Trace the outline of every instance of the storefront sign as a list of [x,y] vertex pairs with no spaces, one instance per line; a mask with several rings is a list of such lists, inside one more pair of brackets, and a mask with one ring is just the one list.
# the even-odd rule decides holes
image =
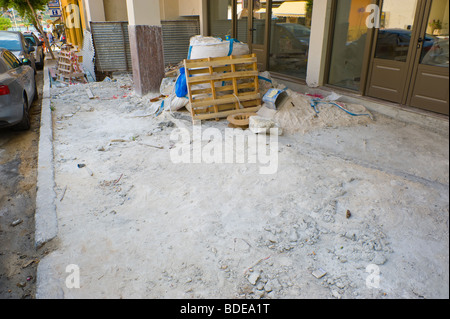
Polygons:
[[61,10],[59,9],[50,9],[49,11],[50,17],[61,17],[62,13],[61,15]]
[[49,9],[60,9],[61,5],[60,7],[60,1],[58,0],[51,0],[53,1],[49,1],[47,5]]
[[66,26],[68,29],[75,28],[81,28],[81,19],[79,6],[75,4],[70,4],[65,7],[65,16]]

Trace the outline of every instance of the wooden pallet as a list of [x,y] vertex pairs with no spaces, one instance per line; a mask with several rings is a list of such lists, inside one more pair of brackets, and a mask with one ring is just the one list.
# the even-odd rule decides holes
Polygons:
[[198,120],[217,119],[227,117],[232,114],[253,112],[257,112],[261,106],[261,97],[259,91],[259,85],[257,63],[257,59],[255,54],[250,55],[188,60],[184,60],[190,108],[193,121]]

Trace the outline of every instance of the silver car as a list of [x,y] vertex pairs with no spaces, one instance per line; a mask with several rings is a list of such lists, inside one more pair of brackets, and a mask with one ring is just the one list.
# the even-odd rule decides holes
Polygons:
[[25,65],[26,59],[21,63],[14,54],[8,50],[0,48],[0,128],[12,126],[16,129],[22,130],[26,130],[30,128],[30,110],[33,100],[37,99],[38,97],[34,70],[29,65]]
[[45,54],[44,53],[43,42],[39,40],[39,39],[34,33],[30,32],[23,32],[24,37],[28,44],[34,48],[34,56],[36,67],[41,70],[43,69],[44,65]]
[[11,31],[0,31],[0,48],[4,48],[9,50],[22,62],[23,59],[26,59],[28,64],[36,71],[36,67],[35,63],[34,54],[33,53],[35,50],[33,46],[29,45],[24,36],[21,32]]

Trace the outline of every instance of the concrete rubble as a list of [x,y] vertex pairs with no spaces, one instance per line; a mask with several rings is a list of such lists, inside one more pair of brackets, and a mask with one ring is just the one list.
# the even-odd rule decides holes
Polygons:
[[[56,248],[39,263],[38,297],[95,298],[418,298],[448,298],[448,240],[449,194],[448,135],[378,114],[354,117],[334,106],[320,105],[318,114],[311,105],[311,96],[288,90],[289,98],[278,112],[269,112],[271,120],[259,120],[258,128],[280,126],[284,134],[278,137],[278,171],[272,175],[260,175],[254,163],[216,164],[176,164],[171,161],[170,152],[180,150],[177,141],[171,139],[171,134],[181,128],[193,131],[190,114],[182,108],[177,112],[164,108],[162,101],[152,102],[159,94],[138,97],[133,93],[131,77],[120,75],[107,82],[97,82],[51,89],[54,131],[55,190],[60,201],[56,201],[59,230]],[[72,290],[66,286],[66,266],[73,264],[80,266],[81,288]],[[202,128],[216,128],[224,132],[228,123],[223,120],[202,122]],[[367,284],[373,275],[382,276],[377,287]],[[344,105],[355,112],[363,113],[367,110],[358,105]],[[247,130],[235,129],[238,135],[253,134]],[[77,168],[78,164],[85,164],[93,173]],[[85,88],[89,89],[96,98],[89,98]]]

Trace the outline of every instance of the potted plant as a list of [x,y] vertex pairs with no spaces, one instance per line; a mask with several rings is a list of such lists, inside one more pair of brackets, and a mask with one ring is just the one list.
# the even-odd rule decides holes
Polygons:
[[435,34],[435,31],[437,31],[441,29],[442,29],[442,24],[440,20],[437,20],[433,19],[433,21],[429,23],[429,25],[431,28],[431,34]]

